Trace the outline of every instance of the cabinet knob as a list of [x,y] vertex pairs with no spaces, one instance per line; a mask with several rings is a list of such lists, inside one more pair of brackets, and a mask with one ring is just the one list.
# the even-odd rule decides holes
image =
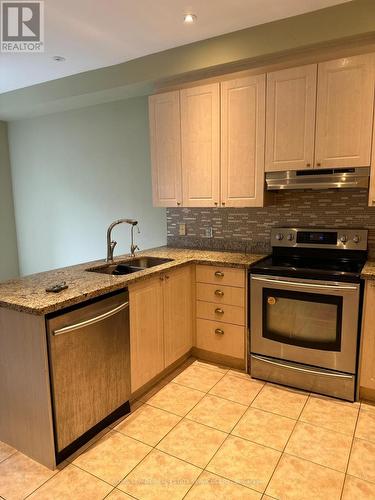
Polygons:
[[182,204],[179,202],[177,202],[177,206],[180,206]]
[[214,202],[214,205],[217,206],[218,204],[218,202]]
[[222,206],[225,206],[225,202],[222,202]]
[[321,165],[321,163],[319,162],[317,162],[317,167],[320,167]]
[[309,167],[312,165],[309,163],[307,163],[306,166]]
[[224,335],[224,330],[223,330],[219,328],[215,329],[215,334],[222,335]]
[[216,277],[224,277],[224,273],[220,271],[216,271],[215,274]]
[[216,308],[215,311],[215,313],[223,315],[221,314],[224,314],[224,310],[220,308]]
[[217,291],[216,289],[214,293],[216,293],[214,294],[221,297],[224,296],[224,292],[222,290],[217,289]]

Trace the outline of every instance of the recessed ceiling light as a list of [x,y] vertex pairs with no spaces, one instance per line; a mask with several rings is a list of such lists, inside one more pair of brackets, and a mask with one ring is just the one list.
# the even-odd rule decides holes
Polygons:
[[188,24],[192,24],[196,22],[197,18],[198,17],[194,14],[185,14],[184,17],[184,23]]
[[59,62],[63,62],[67,59],[65,57],[56,55],[57,56],[53,56],[52,59],[54,61]]

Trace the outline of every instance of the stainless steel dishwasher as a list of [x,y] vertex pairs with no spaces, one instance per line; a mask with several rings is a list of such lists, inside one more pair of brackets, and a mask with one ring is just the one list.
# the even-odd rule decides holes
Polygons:
[[54,424],[56,456],[59,463],[110,423],[129,411],[130,381],[129,299],[127,290],[91,302],[87,305],[73,307],[66,311],[48,318],[47,325]]

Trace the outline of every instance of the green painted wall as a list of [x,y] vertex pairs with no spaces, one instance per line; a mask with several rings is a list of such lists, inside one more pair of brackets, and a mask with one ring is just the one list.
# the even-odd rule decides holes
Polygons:
[[7,124],[0,121],[0,281],[18,276],[18,265],[17,244],[14,214],[10,168],[7,131]]
[[356,37],[370,34],[375,35],[375,0],[354,0],[347,3],[261,25],[139,58],[128,62],[79,74],[0,95],[0,119],[8,120],[69,109],[150,93],[155,82],[165,79],[213,67],[284,52],[293,49],[299,49],[327,42],[334,42],[344,38]]
[[[20,266],[22,275],[106,257],[106,231],[108,224],[119,217],[138,218],[141,232],[136,238],[141,250],[166,243],[166,221],[165,210],[153,208],[151,198],[151,173],[149,153],[147,97],[137,97],[132,99],[10,123],[9,134]],[[128,253],[130,244],[130,225],[120,225],[114,231],[114,238],[119,242],[115,254]]]

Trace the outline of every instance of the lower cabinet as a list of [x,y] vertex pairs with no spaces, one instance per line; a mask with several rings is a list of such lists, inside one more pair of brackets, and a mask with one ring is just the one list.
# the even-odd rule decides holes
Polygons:
[[191,266],[185,266],[129,286],[130,316],[131,373],[131,389],[133,393],[159,374],[166,368],[189,351],[192,347],[193,329],[193,308],[192,285],[193,270]]
[[164,292],[164,340],[165,368],[173,363],[191,349],[193,342],[193,309],[192,292],[193,268],[189,266],[174,271],[165,275]]
[[246,328],[246,318],[247,314],[246,303],[246,273],[243,269],[205,265],[196,265],[196,353],[200,358],[230,364],[239,368],[245,368]]
[[131,392],[133,392],[145,384],[164,369],[163,309],[163,283],[159,277],[144,280],[129,287],[130,319],[130,340],[131,362]]
[[375,400],[375,281],[369,280],[366,283],[365,296],[363,314],[361,352],[360,381],[360,398]]

